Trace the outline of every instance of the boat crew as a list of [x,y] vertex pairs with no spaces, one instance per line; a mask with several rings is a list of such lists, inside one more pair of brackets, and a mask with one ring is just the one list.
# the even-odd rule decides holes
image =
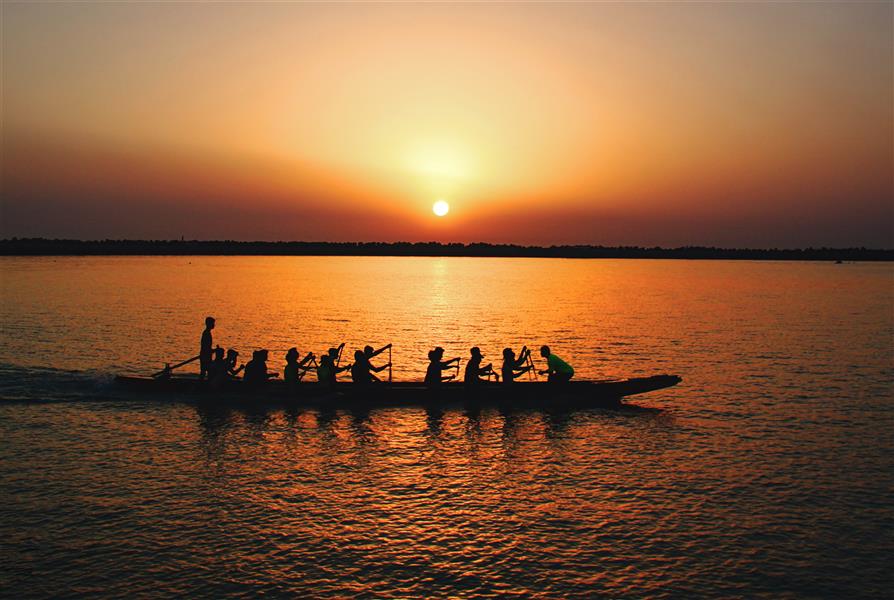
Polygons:
[[459,357],[454,358],[447,361],[443,361],[444,349],[440,346],[428,352],[428,357],[430,361],[428,365],[424,382],[429,387],[440,385],[443,381],[448,381],[454,378],[453,376],[445,377],[442,374],[443,370],[451,367],[451,365],[459,363],[460,359]]
[[483,355],[477,346],[470,349],[471,356],[468,361],[464,373],[464,384],[467,386],[476,385],[482,382],[488,381],[488,377],[492,374],[499,377],[493,369],[492,362],[482,368],[481,365]]
[[566,362],[554,354],[551,353],[550,349],[547,345],[543,345],[540,350],[540,355],[547,360],[548,369],[540,371],[540,374],[544,374],[548,375],[548,382],[555,383],[563,383],[568,381],[574,376],[574,369]]
[[511,348],[504,348],[503,353],[502,376],[504,384],[509,384],[513,382],[515,378],[531,370],[533,366],[529,365],[525,366],[530,356],[530,351],[525,345],[516,360],[514,352]]
[[308,363],[314,359],[315,355],[311,352],[307,354],[303,360],[298,361],[299,353],[295,347],[291,347],[288,351],[285,358],[287,364],[284,370],[284,381],[290,384],[296,384],[300,381],[304,374],[309,368]]
[[[351,368],[351,372],[352,380],[355,384],[366,385],[376,382],[382,381],[372,373],[382,372],[381,371],[391,366],[391,362],[379,367],[372,365],[366,351],[357,350],[354,354],[354,362]],[[372,352],[370,356],[374,356],[386,348],[383,348],[376,352]],[[368,351],[372,351],[372,346],[367,346]]]
[[244,380],[246,384],[254,386],[265,383],[271,378],[279,377],[277,372],[268,373],[266,362],[269,355],[267,350],[255,350],[253,354],[252,360],[245,365],[245,371]]
[[208,377],[211,366],[213,356],[212,345],[213,345],[212,332],[215,326],[215,319],[209,315],[205,320],[205,328],[201,336],[199,357],[200,365],[200,380],[204,380]]

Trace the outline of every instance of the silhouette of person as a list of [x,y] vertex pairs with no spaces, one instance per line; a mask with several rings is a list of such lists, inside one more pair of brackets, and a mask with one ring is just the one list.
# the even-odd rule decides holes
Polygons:
[[566,362],[554,354],[551,353],[550,349],[547,345],[543,345],[540,349],[540,355],[547,360],[548,369],[539,371],[539,374],[548,374],[548,382],[553,383],[563,383],[568,381],[574,376],[574,369]]
[[328,352],[323,355],[317,368],[317,377],[319,381],[327,384],[331,390],[337,384],[337,374],[351,369],[352,365],[340,366],[335,365],[339,352],[336,348],[330,348]]
[[214,350],[213,355],[213,359],[208,370],[207,374],[209,382],[214,386],[216,386],[223,382],[226,378],[227,372],[227,362],[224,349],[218,346]]
[[467,363],[464,373],[464,384],[467,386],[476,385],[482,382],[488,381],[487,377],[491,374],[496,375],[491,362],[482,368],[481,363],[484,357],[479,348],[477,346],[470,349],[470,357]]
[[239,353],[234,349],[230,348],[227,352],[226,359],[226,373],[229,378],[235,378],[245,367],[244,363],[237,368],[236,365]]
[[372,373],[380,372],[390,366],[390,363],[377,367],[370,362],[369,358],[376,355],[387,347],[387,346],[374,353],[371,346],[367,346],[364,351],[358,350],[354,352],[354,362],[351,368],[352,381],[356,384],[365,385],[382,381]]
[[302,378],[304,373],[309,369],[308,363],[315,358],[312,352],[307,354],[303,360],[298,361],[299,353],[295,347],[291,347],[288,351],[285,357],[286,361],[286,366],[284,370],[284,381],[290,384],[297,384]]
[[525,345],[521,351],[518,359],[515,358],[514,351],[510,348],[503,349],[503,361],[501,369],[502,373],[503,383],[508,384],[512,383],[516,377],[531,370],[531,365],[524,366],[530,354],[529,350]]
[[209,373],[211,367],[212,357],[212,348],[213,342],[211,333],[215,326],[215,319],[209,315],[205,320],[205,328],[201,336],[199,357],[200,365],[200,380],[205,380]]
[[442,382],[452,380],[453,376],[443,378],[442,371],[448,368],[455,363],[459,362],[460,358],[456,357],[446,361],[442,360],[444,352],[443,347],[437,347],[428,353],[428,357],[430,361],[427,369],[424,382],[428,387],[439,386]]
[[245,366],[244,380],[246,384],[253,386],[260,385],[267,382],[271,378],[278,377],[278,373],[268,373],[266,361],[268,360],[269,354],[267,350],[254,350],[252,359]]

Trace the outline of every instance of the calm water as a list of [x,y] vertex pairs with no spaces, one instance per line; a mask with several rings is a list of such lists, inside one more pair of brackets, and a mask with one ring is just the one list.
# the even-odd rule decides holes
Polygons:
[[[301,596],[778,597],[881,597],[891,595],[894,548],[894,265],[866,264],[407,258],[117,257],[110,258],[0,259],[0,594],[12,597],[75,595],[297,595]],[[216,343],[241,350],[268,347],[278,368],[287,347],[318,351],[344,340],[353,346],[394,342],[395,379],[421,379],[426,349],[437,344],[462,357],[476,344],[493,360],[505,345],[549,343],[586,378],[598,379],[669,372],[683,376],[683,385],[635,399],[642,411],[440,413],[411,408],[355,412],[211,410],[124,395],[108,383],[113,372],[148,373],[168,362],[194,355],[205,314],[217,316]]]

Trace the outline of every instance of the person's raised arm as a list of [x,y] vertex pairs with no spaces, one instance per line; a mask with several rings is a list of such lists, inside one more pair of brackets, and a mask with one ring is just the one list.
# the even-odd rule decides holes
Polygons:
[[392,347],[392,346],[391,342],[381,348],[372,352],[372,354],[367,358],[371,358],[375,356]]

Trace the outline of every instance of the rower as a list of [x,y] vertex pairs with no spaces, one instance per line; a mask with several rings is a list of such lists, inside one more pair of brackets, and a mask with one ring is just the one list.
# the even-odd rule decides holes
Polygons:
[[214,350],[213,355],[213,359],[211,363],[207,374],[209,383],[213,386],[218,386],[226,379],[227,367],[227,363],[224,349],[218,346]]
[[351,368],[351,373],[352,379],[355,384],[366,385],[376,382],[382,381],[372,373],[382,372],[381,371],[391,366],[391,362],[379,367],[373,366],[369,360],[369,356],[374,356],[388,347],[386,346],[378,351],[372,352],[372,347],[368,345],[364,351],[359,350],[355,351],[354,356],[355,360]]
[[568,381],[574,376],[574,369],[566,362],[554,354],[551,353],[550,349],[547,345],[543,345],[540,350],[540,355],[547,360],[548,369],[540,371],[540,374],[548,374],[548,382],[553,383],[563,383]]
[[524,366],[530,355],[530,351],[525,345],[521,351],[517,360],[515,357],[514,351],[510,348],[504,348],[503,353],[502,376],[504,384],[509,384],[513,382],[516,377],[525,373],[532,369],[531,365]]
[[226,360],[226,373],[229,378],[234,378],[245,368],[245,364],[240,365],[237,369],[236,365],[237,364],[239,352],[232,348],[227,351]]
[[484,367],[481,366],[483,355],[477,346],[470,349],[471,356],[467,363],[464,374],[464,384],[467,386],[476,385],[482,382],[488,381],[488,377],[492,374],[499,377],[493,369],[492,362]]
[[201,336],[199,357],[200,363],[200,374],[199,378],[204,381],[209,374],[211,368],[212,358],[212,348],[213,342],[211,333],[215,326],[215,319],[209,315],[205,320],[205,329]]
[[446,361],[442,360],[444,352],[443,347],[437,347],[428,353],[430,362],[427,368],[425,379],[425,384],[430,387],[435,386],[439,386],[442,382],[451,380],[454,376],[442,377],[442,371],[448,368],[455,363],[458,364],[461,358],[457,357]]
[[247,363],[245,367],[245,371],[244,380],[247,385],[260,385],[267,382],[268,379],[278,377],[279,373],[268,373],[266,362],[268,360],[269,354],[267,350],[264,349],[260,350],[254,350],[252,360]]
[[298,362],[299,354],[296,347],[292,347],[288,351],[285,357],[287,363],[284,372],[284,381],[290,384],[297,384],[303,375],[309,368],[308,363],[316,357],[312,352],[308,353],[302,361]]
[[337,360],[338,350],[334,348],[330,348],[328,352],[321,357],[319,365],[316,371],[319,382],[325,383],[332,389],[337,383],[336,377],[338,373],[350,370],[352,365],[339,366],[334,362]]

